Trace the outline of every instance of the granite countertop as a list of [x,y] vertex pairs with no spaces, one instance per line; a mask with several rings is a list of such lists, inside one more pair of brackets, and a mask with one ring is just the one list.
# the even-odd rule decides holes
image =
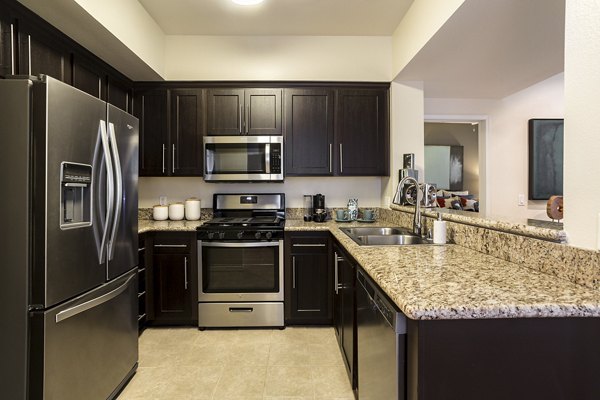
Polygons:
[[[333,221],[318,223],[287,218],[285,231],[330,231],[349,253],[409,318],[420,320],[449,319],[521,318],[544,317],[600,317],[600,292],[574,283],[457,245],[373,246],[359,246],[338,228],[344,227],[363,226],[395,226],[386,222],[364,223],[337,223]],[[195,231],[206,219],[195,221],[158,221],[139,219],[138,233],[153,231]]]
[[196,231],[197,227],[201,225],[209,219],[203,219],[195,221],[182,220],[178,221],[167,220],[163,221],[159,221],[144,219],[138,219],[138,233],[145,233],[151,231]]
[[359,246],[341,231],[339,227],[364,226],[391,226],[385,223],[366,224],[362,223],[338,223],[334,222],[316,223],[299,220],[286,220],[286,231],[330,231],[349,253],[409,318],[420,320],[447,319],[523,318],[540,317],[600,317],[600,292],[562,279],[456,245],[376,246]]

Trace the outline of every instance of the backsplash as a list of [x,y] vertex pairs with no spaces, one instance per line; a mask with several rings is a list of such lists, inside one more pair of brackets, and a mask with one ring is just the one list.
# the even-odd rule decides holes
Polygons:
[[[478,226],[469,225],[454,221],[447,220],[447,238],[448,242],[457,244],[503,260],[515,263],[594,289],[600,289],[600,252],[578,248],[561,243],[538,239],[514,233],[510,233]],[[405,227],[412,227],[413,213],[406,211],[379,208],[380,218],[393,224]],[[428,216],[424,217],[424,232],[433,227],[434,218]]]

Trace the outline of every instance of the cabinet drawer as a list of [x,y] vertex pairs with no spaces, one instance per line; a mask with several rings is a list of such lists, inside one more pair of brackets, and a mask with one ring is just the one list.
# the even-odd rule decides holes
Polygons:
[[157,233],[154,238],[152,245],[152,249],[153,253],[191,253],[196,241],[196,237],[195,233],[190,232],[188,233]]
[[317,234],[313,232],[304,232],[299,234],[289,234],[286,238],[288,241],[291,254],[315,254],[327,253],[329,250],[329,233],[325,234],[321,233]]

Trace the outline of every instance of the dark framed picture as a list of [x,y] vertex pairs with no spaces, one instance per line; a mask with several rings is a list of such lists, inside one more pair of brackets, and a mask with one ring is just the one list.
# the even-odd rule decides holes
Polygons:
[[547,200],[553,195],[563,195],[563,179],[564,119],[529,119],[529,200]]

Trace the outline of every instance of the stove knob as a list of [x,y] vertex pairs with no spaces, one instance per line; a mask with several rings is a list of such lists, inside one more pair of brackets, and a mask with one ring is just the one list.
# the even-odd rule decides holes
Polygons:
[[242,239],[244,234],[244,231],[240,231],[236,233],[238,234],[236,235],[238,239]]
[[223,240],[225,237],[225,232],[219,232],[218,235],[219,239]]
[[210,241],[211,240],[214,238],[214,232],[209,232],[207,233],[207,237]]
[[254,235],[256,239],[261,239],[261,232],[256,232],[255,235]]
[[266,232],[265,236],[266,238],[266,239],[270,240],[272,237],[272,232]]

